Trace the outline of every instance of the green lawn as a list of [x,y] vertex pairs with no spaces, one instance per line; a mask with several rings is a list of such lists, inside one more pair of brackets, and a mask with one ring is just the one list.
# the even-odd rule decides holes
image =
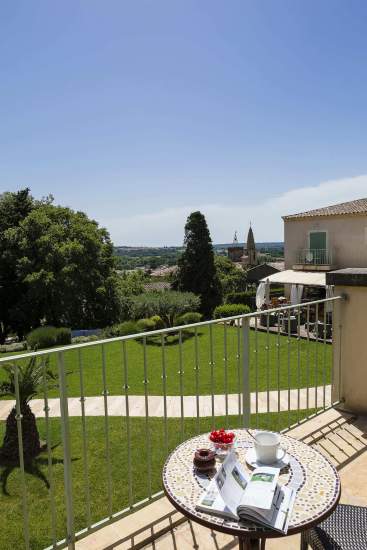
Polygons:
[[[225,334],[224,325],[215,325],[212,329],[212,341],[208,327],[201,328],[196,341],[192,333],[183,341],[181,357],[177,339],[170,337],[165,349],[166,379],[166,395],[179,395],[182,387],[183,395],[193,395],[197,392],[202,395],[213,393],[217,394],[238,392],[241,385],[241,358],[238,360],[238,345],[242,356],[241,331],[234,327],[228,327]],[[292,338],[288,341],[288,337],[258,332],[256,337],[255,332],[250,330],[250,383],[251,391],[292,387],[294,388],[317,384],[330,383],[332,355],[332,347],[326,344]],[[144,378],[148,379],[147,390],[150,395],[158,395],[163,393],[162,367],[162,349],[159,338],[149,339],[146,348],[146,378],[144,374],[144,347],[140,341],[131,340],[126,343],[126,347],[129,393],[133,395],[144,394],[145,389]],[[84,377],[85,395],[101,395],[103,389],[102,346],[83,349],[80,355]],[[110,394],[122,394],[125,383],[122,342],[113,342],[105,345],[106,386]],[[68,375],[68,396],[80,396],[80,366],[78,350],[65,351],[65,364]],[[197,353],[199,370],[195,371],[195,342],[197,346]],[[58,396],[58,390],[50,390],[49,397]],[[52,355],[51,366],[56,371],[56,359]],[[212,349],[213,366],[209,363]],[[180,377],[179,371],[184,372]]]
[[[199,432],[209,431],[211,427],[211,418],[201,418],[199,427],[195,419],[185,419],[182,433],[180,420],[172,419],[168,420],[168,444],[166,448],[164,434],[164,424],[162,419],[150,418],[147,426],[144,419],[130,419],[131,449],[132,493],[133,502],[137,502],[149,496],[147,458],[147,449],[150,444],[152,458],[150,483],[152,493],[162,490],[161,471],[167,453],[183,440]],[[88,478],[91,506],[91,522],[96,522],[108,516],[107,468],[104,418],[90,418],[86,419],[87,433]],[[125,418],[110,417],[108,431],[110,440],[111,478],[113,491],[112,502],[113,513],[128,507],[129,499],[129,490],[127,480],[127,426]],[[52,528],[50,507],[51,493],[40,480],[26,473],[27,498],[29,513],[31,545],[32,550],[39,550],[52,543]],[[22,499],[20,470],[16,469],[10,476],[8,484],[9,497],[0,492],[0,515],[1,519],[0,544],[1,550],[24,549],[22,530]],[[76,531],[87,526],[86,501],[86,494],[84,481],[82,423],[80,418],[71,418],[70,422],[75,523]],[[53,463],[52,470],[54,497],[56,512],[56,540],[65,537],[64,481],[63,476],[62,447],[60,443],[52,452]],[[278,430],[297,420],[297,413],[282,413],[278,414],[259,415],[259,426]],[[51,429],[50,446],[57,445],[61,440],[59,419],[52,419],[50,423]],[[43,453],[39,459],[41,470],[48,478],[47,453]],[[229,425],[234,428],[241,426],[241,419],[236,416],[228,419]],[[37,420],[41,436],[45,439],[45,420]],[[224,426],[226,421],[223,417],[216,417],[216,426]],[[2,441],[4,431],[4,421],[0,425],[0,437]],[[307,416],[307,411],[300,411],[300,418]],[[251,422],[255,426],[255,417]]]

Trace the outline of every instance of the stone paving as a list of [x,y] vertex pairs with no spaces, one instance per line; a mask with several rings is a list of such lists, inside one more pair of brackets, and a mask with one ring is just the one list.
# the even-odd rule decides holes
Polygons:
[[[188,521],[176,511],[164,497],[137,512],[87,537],[76,544],[76,550],[127,550],[131,549],[160,550],[230,550],[239,547],[235,538],[215,532]],[[367,418],[348,415],[332,409],[291,430],[289,434],[317,448],[333,462],[341,475],[342,491],[341,503],[367,506]],[[300,550],[300,536],[296,535],[267,541],[265,550]]]
[[[252,413],[278,412],[278,402],[280,411],[303,409],[327,406],[331,404],[331,386],[327,385],[324,390],[323,386],[288,390],[263,392],[259,392],[256,400],[256,393],[251,393],[251,409]],[[197,398],[196,396],[183,396],[183,417],[196,417],[198,413],[197,408],[199,406],[199,417],[212,416],[212,395],[202,395]],[[85,397],[85,415],[90,416],[104,416],[104,396],[99,396]],[[108,407],[108,415],[113,416],[126,416],[126,403],[125,396],[117,395],[111,395],[107,397]],[[130,395],[129,400],[129,415],[136,417],[145,417],[146,413],[145,395],[138,396]],[[154,417],[165,417],[163,396],[148,396],[148,415]],[[174,418],[181,418],[181,396],[166,396],[167,417]],[[239,415],[241,411],[241,395],[235,394],[228,394],[228,415]],[[226,415],[226,395],[214,395],[214,413],[217,417]],[[68,399],[69,416],[82,416],[82,411],[80,398],[74,397]],[[29,403],[37,419],[45,416],[43,399],[34,399]],[[16,401],[12,400],[0,400],[0,420],[5,420]],[[48,399],[49,417],[60,417],[60,402],[58,398]]]

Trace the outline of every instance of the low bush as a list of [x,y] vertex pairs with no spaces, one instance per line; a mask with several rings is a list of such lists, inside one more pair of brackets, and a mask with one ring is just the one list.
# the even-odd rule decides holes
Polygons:
[[61,328],[56,328],[56,345],[66,345],[71,344],[71,331],[69,328],[63,327],[59,327]]
[[162,319],[159,315],[155,315],[151,317],[150,320],[153,321],[155,327],[154,330],[158,330],[166,328]]
[[105,337],[109,338],[114,337],[125,336],[139,332],[137,327],[137,323],[133,321],[124,321],[126,322],[119,323],[106,328],[103,333]]
[[90,335],[88,336],[81,336],[73,337],[72,340],[72,344],[86,343],[88,342],[95,341],[101,339],[101,336],[95,335]]
[[31,349],[42,349],[56,346],[67,345],[71,343],[71,332],[69,328],[63,327],[58,328],[50,326],[46,326],[42,327],[39,327],[35,329],[28,334],[26,339],[28,347]]
[[249,306],[245,304],[225,304],[216,307],[214,311],[214,318],[218,319],[219,318],[224,318],[244,314],[250,313],[251,311]]
[[226,298],[226,302],[231,304],[246,303],[246,302],[248,298],[256,296],[256,290],[247,290],[249,291],[237,292],[229,293]]
[[16,342],[16,343],[1,345],[0,348],[0,353],[5,353],[18,352],[26,350],[27,346],[26,342]]
[[249,307],[251,311],[255,309],[256,303],[256,291],[252,290],[241,292],[236,292],[228,294],[226,298],[226,304],[243,304]]
[[202,314],[201,314],[197,312],[188,312],[184,314],[177,317],[175,324],[177,326],[192,324],[200,322],[202,318]]
[[147,332],[151,331],[156,330],[156,326],[154,320],[151,318],[148,318],[144,319],[140,319],[136,324],[138,332]]

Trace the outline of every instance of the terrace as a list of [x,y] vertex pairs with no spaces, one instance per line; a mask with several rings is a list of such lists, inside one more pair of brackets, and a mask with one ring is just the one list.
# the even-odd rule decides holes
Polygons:
[[[177,444],[195,434],[209,431],[213,426],[263,428],[284,431],[318,448],[340,469],[344,502],[367,505],[364,480],[366,475],[366,394],[363,373],[367,350],[357,332],[364,321],[367,302],[366,272],[330,274],[329,284],[334,284],[335,298],[280,308],[275,312],[290,315],[295,311],[297,319],[314,314],[326,303],[333,308],[333,342],[329,345],[327,338],[301,339],[298,333],[290,335],[257,330],[257,320],[262,312],[147,333],[9,357],[0,360],[0,368],[7,362],[12,364],[15,380],[20,466],[1,479],[10,496],[2,494],[0,504],[3,527],[0,542],[1,548],[52,549],[169,548],[227,549],[237,547],[234,539],[208,530],[185,520],[163,497],[161,479],[162,466],[168,454]],[[40,361],[45,373],[48,366],[58,377],[58,388],[45,381],[42,391],[31,403],[45,447],[32,470],[22,461],[24,433],[20,411],[19,380],[21,370],[32,356]],[[299,548],[299,537],[268,541],[267,548]],[[1,400],[0,417],[3,421],[14,403]]]

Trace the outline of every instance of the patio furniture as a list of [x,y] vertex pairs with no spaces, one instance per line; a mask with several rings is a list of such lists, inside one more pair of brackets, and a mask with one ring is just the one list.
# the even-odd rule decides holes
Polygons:
[[307,550],[308,546],[315,550],[367,550],[367,508],[358,506],[346,505],[341,504],[337,506],[336,511],[320,524],[302,533],[301,538],[301,550]]
[[[264,550],[267,538],[285,537],[281,533],[249,523],[230,520],[225,521],[217,516],[196,511],[196,504],[210,481],[207,475],[197,474],[193,467],[193,457],[196,449],[210,446],[208,433],[191,438],[179,445],[167,459],[163,469],[163,485],[166,496],[176,509],[189,519],[214,530],[238,537],[240,550],[259,549]],[[317,450],[289,436],[281,435],[281,445],[290,456],[290,467],[280,474],[280,483],[288,484],[297,490],[297,496],[290,519],[288,535],[292,535],[309,529],[330,515],[337,505],[340,497],[340,482],[338,473],[332,464]],[[233,430],[236,434],[236,453],[239,461],[245,470],[250,471],[245,459],[246,451],[252,447],[254,440],[247,429]]]
[[261,314],[260,317],[260,325],[265,327],[270,326],[268,327],[273,327],[276,325],[278,318],[278,316],[277,315],[273,313],[274,314]]
[[293,315],[287,316],[289,315],[283,315],[282,328],[284,332],[289,333],[296,333],[298,329],[298,321],[297,316]]

